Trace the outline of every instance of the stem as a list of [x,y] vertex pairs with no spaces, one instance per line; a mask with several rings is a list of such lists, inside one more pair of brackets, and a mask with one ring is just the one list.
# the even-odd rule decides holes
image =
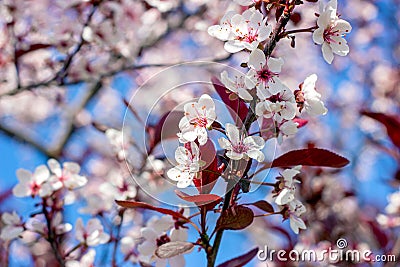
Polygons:
[[65,262],[58,248],[58,246],[55,235],[53,231],[53,227],[51,225],[51,219],[47,210],[46,204],[46,200],[43,200],[43,203],[42,210],[45,217],[48,230],[48,235],[47,240],[50,244],[57,261],[58,261],[59,265],[63,267],[65,266]]
[[117,252],[119,240],[120,239],[120,235],[122,226],[123,219],[125,210],[121,210],[120,213],[121,221],[119,225],[117,227],[117,232],[115,238],[114,246],[113,247],[112,262],[112,266],[115,267],[117,266],[116,261]]
[[82,243],[80,243],[75,246],[69,251],[65,254],[65,259],[67,257],[73,252],[82,246]]
[[318,29],[318,26],[314,26],[312,27],[307,28],[292,30],[283,32],[280,36],[280,38],[283,38],[291,34],[306,32],[312,32],[317,29]]
[[275,187],[276,184],[274,183],[263,182],[253,181],[249,181],[250,183],[269,186]]
[[271,56],[272,53],[276,45],[279,41],[281,38],[281,32],[282,32],[289,21],[291,15],[291,11],[294,9],[294,5],[290,5],[288,2],[285,9],[279,19],[274,29],[269,43],[265,46],[264,51],[264,52],[267,57]]
[[[221,243],[224,230],[223,229],[216,231],[216,236],[214,242],[211,252],[207,256],[207,267],[214,267],[215,265],[216,258],[219,250],[220,243]],[[221,214],[229,208],[231,198],[234,187],[232,183],[233,183],[237,182],[233,179],[232,179],[228,181],[226,189],[226,193],[222,210]]]
[[282,214],[282,212],[280,211],[278,212],[269,213],[258,215],[254,215],[254,217],[265,217],[278,214]]

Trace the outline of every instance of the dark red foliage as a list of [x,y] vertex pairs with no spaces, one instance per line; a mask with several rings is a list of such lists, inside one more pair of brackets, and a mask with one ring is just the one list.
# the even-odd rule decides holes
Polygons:
[[217,222],[217,229],[222,230],[222,229],[227,230],[239,230],[244,229],[250,225],[253,221],[254,217],[254,213],[251,209],[241,205],[237,206],[235,206],[223,212],[219,218]]
[[236,118],[241,118],[239,119],[243,122],[244,121],[247,115],[249,110],[245,102],[239,98],[232,100],[229,97],[230,94],[228,89],[224,86],[218,78],[214,77],[213,76],[211,80],[212,82],[214,87],[224,103],[229,107],[230,107],[229,111],[234,120],[236,120]]
[[217,267],[239,267],[243,266],[249,262],[256,256],[258,252],[258,248],[255,248],[250,251],[242,255],[227,261],[223,263],[218,265]]
[[365,111],[362,111],[361,114],[369,117],[381,123],[386,127],[387,133],[393,144],[399,148],[400,148],[400,118],[397,116],[384,114],[382,113],[377,113]]
[[303,149],[290,151],[280,156],[273,161],[271,167],[289,167],[298,165],[309,166],[331,167],[334,168],[341,168],[349,164],[349,160],[337,154],[327,150],[318,148],[309,148]]

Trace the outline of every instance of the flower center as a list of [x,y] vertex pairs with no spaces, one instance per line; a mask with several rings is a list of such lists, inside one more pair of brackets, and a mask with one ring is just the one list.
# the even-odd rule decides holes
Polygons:
[[196,127],[205,127],[203,128],[207,127],[207,118],[203,117],[197,117],[199,118],[195,118],[191,121],[191,125],[192,124]]
[[244,33],[240,31],[239,30],[239,29],[236,30],[239,35],[239,36],[236,37],[237,40],[244,42],[251,43],[257,40],[258,36],[258,30],[251,27],[249,28],[248,29],[248,33]]
[[36,182],[32,184],[31,185],[31,190],[33,194],[37,194],[40,189],[40,184],[39,186]]
[[247,152],[249,148],[241,142],[239,142],[239,143],[232,146],[234,152],[239,153],[239,154]]
[[333,39],[331,38],[334,36],[339,36],[339,30],[334,30],[334,28],[335,27],[331,26],[324,30],[323,37],[324,41],[328,43],[328,44],[337,42]]
[[278,75],[278,74],[271,71],[266,67],[264,67],[264,68],[258,71],[257,72],[258,80],[263,82],[266,83],[272,80],[273,77]]

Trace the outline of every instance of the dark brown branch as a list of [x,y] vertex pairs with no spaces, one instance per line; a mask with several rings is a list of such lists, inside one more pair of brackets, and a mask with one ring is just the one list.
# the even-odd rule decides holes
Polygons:
[[74,50],[67,56],[63,66],[59,72],[56,75],[54,79],[55,80],[59,81],[62,85],[67,74],[72,62],[74,58],[79,52],[83,46],[85,42],[84,37],[83,38],[85,28],[89,25],[92,18],[97,8],[97,4],[94,4],[84,24],[83,24],[81,32],[79,41]]
[[44,215],[46,220],[46,224],[48,229],[48,233],[47,240],[50,244],[57,261],[60,265],[60,266],[64,267],[65,265],[65,261],[61,254],[59,250],[59,247],[53,227],[51,223],[51,218],[49,212],[47,211],[47,207],[44,199],[42,206],[43,205],[42,211]]

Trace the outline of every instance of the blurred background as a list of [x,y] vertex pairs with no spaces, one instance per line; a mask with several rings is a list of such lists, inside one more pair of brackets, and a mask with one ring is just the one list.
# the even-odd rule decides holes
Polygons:
[[[156,124],[164,113],[203,93],[219,98],[208,81],[228,67],[238,68],[247,54],[228,55],[223,48],[223,43],[207,34],[208,27],[219,22],[226,10],[241,11],[241,7],[230,1],[187,0],[183,1],[167,0],[73,1],[51,0],[28,1],[1,0],[0,8],[0,213],[16,210],[24,219],[28,219],[34,209],[37,199],[13,197],[11,190],[17,183],[16,170],[20,168],[31,170],[51,158],[79,163],[89,184],[64,196],[69,203],[64,210],[64,220],[74,225],[77,218],[101,217],[111,222],[109,231],[115,231],[112,222],[118,215],[113,201],[124,192],[132,174],[151,195],[166,200],[171,190],[159,175],[172,164],[163,158],[165,151],[172,151],[178,140],[169,141],[155,149],[150,156],[139,153],[145,148],[144,125]],[[338,0],[338,13],[354,27],[347,37],[351,51],[347,57],[336,56],[331,66],[323,60],[320,46],[314,44],[310,33],[295,34],[295,48],[291,47],[291,39],[282,39],[273,55],[284,59],[285,63],[280,78],[294,91],[307,75],[318,74],[317,90],[321,93],[329,111],[327,115],[310,120],[294,138],[288,139],[275,150],[278,155],[292,149],[316,146],[332,150],[348,158],[351,164],[342,170],[304,168],[299,194],[307,208],[305,219],[308,229],[295,236],[279,216],[256,220],[246,231],[225,233],[218,262],[222,262],[258,246],[267,245],[277,249],[304,248],[320,249],[334,245],[338,238],[343,237],[355,248],[400,256],[400,192],[400,139],[399,36],[400,2],[396,0]],[[47,266],[51,261],[47,245],[40,243],[34,244],[25,240],[13,241],[9,251],[3,241],[0,259],[9,254],[10,266]],[[315,26],[318,3],[307,2],[295,10],[295,15],[286,30]],[[149,216],[132,212],[121,235],[138,235],[138,228]],[[106,129],[124,130],[134,144],[121,144],[128,147],[129,168],[120,157],[120,139]],[[109,248],[107,244],[97,247],[96,266],[108,266]],[[189,266],[205,266],[204,253],[195,251],[185,257]],[[270,199],[270,189],[261,187],[242,199]],[[137,198],[155,204],[154,199],[139,191]],[[207,61],[199,64],[169,67],[179,62]],[[267,266],[254,259],[248,266]],[[272,181],[277,173],[271,172],[264,179]],[[125,254],[118,249],[118,259],[123,261]],[[338,266],[365,265],[348,262]],[[300,266],[328,266],[321,263]],[[134,111],[128,109],[124,100],[132,106]],[[133,264],[128,259],[123,266]],[[271,143],[268,147],[275,149],[275,144]],[[270,262],[268,266],[281,266]],[[271,14],[271,24],[276,21]]]

